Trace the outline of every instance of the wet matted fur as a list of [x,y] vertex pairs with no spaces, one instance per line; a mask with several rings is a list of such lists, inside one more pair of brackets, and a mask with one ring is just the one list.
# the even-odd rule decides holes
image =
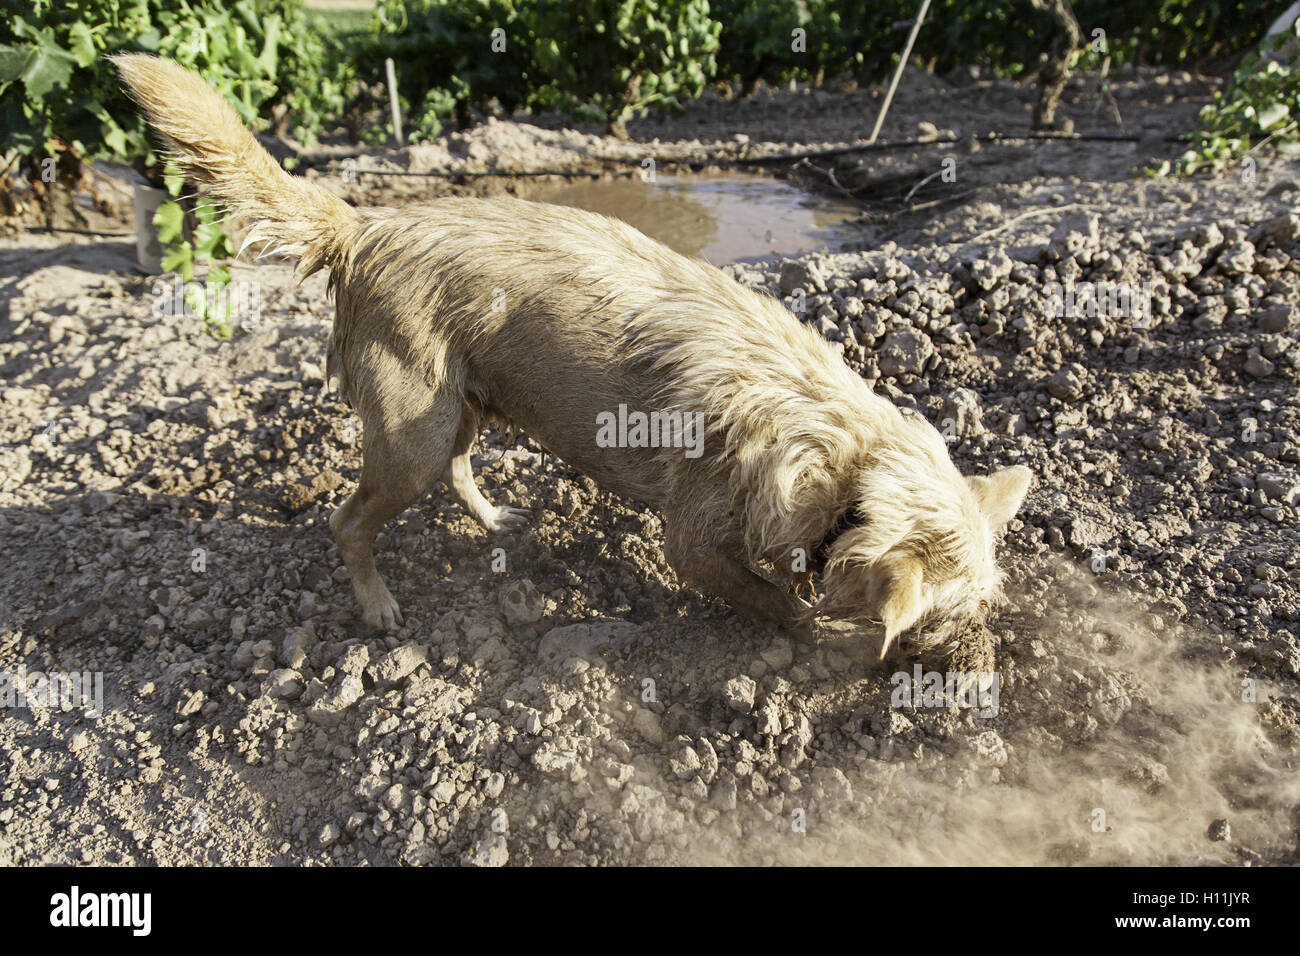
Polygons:
[[[469,454],[485,418],[508,422],[606,488],[653,505],[664,514],[666,554],[680,578],[715,594],[747,614],[799,629],[816,614],[884,623],[881,656],[900,633],[926,622],[915,643],[954,650],[966,625],[980,620],[1002,596],[994,539],[1020,506],[1031,478],[1023,466],[965,479],[953,465],[942,437],[929,423],[874,394],[828,342],[800,323],[777,300],[754,293],[704,262],[680,255],[615,219],[564,207],[507,199],[446,199],[402,209],[355,209],[313,183],[288,174],[260,147],[225,101],[196,75],[170,62],[141,54],[114,58],[126,85],[186,172],[235,213],[258,221],[248,239],[298,258],[302,275],[326,268],[338,308],[330,341],[330,365],[364,424],[363,470],[357,490],[330,520],[366,622],[385,628],[401,622],[400,610],[375,568],[371,545],[378,529],[441,481],[492,532],[521,524],[525,511],[492,506],[474,484]],[[597,440],[597,422],[620,408],[702,417],[703,453],[691,456],[681,447],[611,447]],[[811,607],[768,578],[792,580],[806,567],[821,569],[823,597]]]

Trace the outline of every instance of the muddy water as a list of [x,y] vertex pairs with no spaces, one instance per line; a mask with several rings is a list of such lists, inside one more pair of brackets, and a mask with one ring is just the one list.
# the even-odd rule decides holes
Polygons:
[[638,177],[571,183],[529,198],[582,208],[619,218],[682,253],[698,256],[714,264],[779,255],[789,255],[825,246],[839,248],[861,237],[861,230],[852,223],[861,210],[852,203],[809,193],[778,179],[735,174],[701,177],[658,175],[653,183]]

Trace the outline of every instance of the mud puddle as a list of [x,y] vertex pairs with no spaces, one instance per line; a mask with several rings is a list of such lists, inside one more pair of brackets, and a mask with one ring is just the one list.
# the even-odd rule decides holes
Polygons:
[[568,183],[529,198],[586,209],[619,218],[677,251],[717,264],[782,255],[792,255],[818,248],[842,249],[864,236],[856,221],[861,209],[854,203],[809,193],[779,179],[736,174],[691,177],[659,174],[651,182],[639,177]]

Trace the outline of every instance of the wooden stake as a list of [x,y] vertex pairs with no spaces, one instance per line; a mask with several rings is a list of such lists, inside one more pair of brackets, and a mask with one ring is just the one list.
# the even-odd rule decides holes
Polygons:
[[386,58],[385,64],[388,89],[391,109],[392,125],[394,133],[398,146],[404,146],[404,138],[402,128],[401,114],[398,96],[394,62],[391,58]]
[[890,83],[870,137],[867,142],[874,144],[891,104],[894,95],[910,56],[915,41],[930,4],[930,0],[922,0],[921,7],[914,21],[899,63]]

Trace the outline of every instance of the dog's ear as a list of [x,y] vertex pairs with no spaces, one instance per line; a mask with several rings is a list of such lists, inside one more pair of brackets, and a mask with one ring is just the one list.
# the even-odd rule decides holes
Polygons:
[[908,557],[900,560],[891,571],[883,592],[883,599],[879,612],[884,625],[885,633],[880,652],[882,660],[893,641],[919,618],[925,609],[923,601],[923,565],[917,558]]
[[1032,474],[1026,466],[1015,466],[1002,469],[987,476],[969,476],[967,480],[975,494],[981,511],[987,518],[994,529],[1000,529],[1016,514],[1023,502],[1030,484]]

